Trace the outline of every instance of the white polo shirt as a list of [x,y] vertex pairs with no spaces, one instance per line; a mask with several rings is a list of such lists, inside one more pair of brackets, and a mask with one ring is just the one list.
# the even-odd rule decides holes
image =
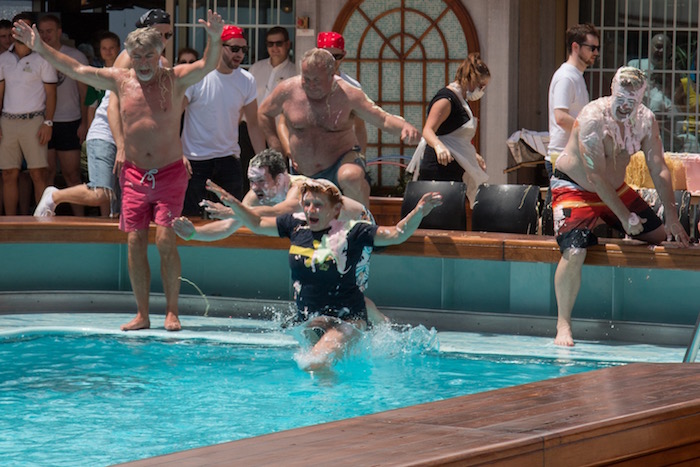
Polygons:
[[10,49],[0,55],[0,81],[5,80],[5,90],[2,111],[13,114],[22,114],[46,110],[46,95],[44,83],[57,83],[57,74],[55,69],[43,58],[38,54],[33,52],[20,59],[14,52],[14,43]]

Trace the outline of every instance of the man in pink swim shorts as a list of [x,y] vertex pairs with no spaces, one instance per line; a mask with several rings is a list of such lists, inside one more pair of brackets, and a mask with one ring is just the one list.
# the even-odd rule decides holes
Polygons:
[[[13,36],[46,59],[54,68],[72,78],[97,88],[111,90],[110,101],[114,98],[120,101],[120,120],[123,136],[123,149],[117,152],[117,164],[124,162],[121,173],[122,209],[120,228],[127,233],[129,274],[137,305],[136,317],[120,327],[123,331],[149,328],[150,269],[147,256],[149,226],[150,220],[155,220],[156,230],[155,242],[161,258],[161,273],[166,302],[165,330],[176,331],[181,329],[178,308],[181,266],[176,244],[177,237],[171,225],[172,221],[181,214],[187,182],[187,177],[179,134],[185,91],[215,68],[221,49],[222,17],[210,10],[206,20],[198,20],[209,37],[203,60],[169,69],[160,67],[159,62],[164,45],[159,29],[152,27],[139,28],[129,34],[124,44],[133,68],[96,68],[85,66],[44,44],[40,38],[37,30],[23,23],[14,23]],[[152,11],[145,16],[157,14]]]

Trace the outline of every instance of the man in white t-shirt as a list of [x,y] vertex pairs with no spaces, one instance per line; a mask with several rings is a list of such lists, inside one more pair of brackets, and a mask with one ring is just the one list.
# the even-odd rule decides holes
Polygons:
[[599,55],[600,45],[600,34],[592,24],[578,24],[566,30],[566,39],[568,58],[554,74],[550,83],[548,96],[549,140],[548,152],[545,158],[548,175],[552,176],[556,158],[566,146],[576,117],[580,111],[590,100],[583,74],[586,68],[594,64]]
[[[223,50],[216,69],[208,74],[203,80],[187,89],[185,96],[187,100],[182,135],[183,151],[191,166],[192,175],[189,181],[183,211],[185,215],[198,215],[204,212],[199,205],[202,200],[211,196],[205,188],[205,182],[210,179],[238,198],[243,196],[243,170],[240,159],[240,147],[238,141],[238,126],[242,113],[247,118],[252,145],[255,151],[262,151],[265,147],[265,139],[258,126],[256,81],[251,74],[239,67],[248,50],[247,41],[241,28],[226,24],[221,35]],[[192,65],[182,63],[183,67]]]
[[[48,180],[49,184],[53,184],[58,162],[64,179],[67,186],[74,186],[82,184],[81,171],[81,146],[86,136],[88,128],[87,119],[87,109],[84,102],[87,89],[87,85],[69,78],[62,73],[58,73],[57,101],[55,114],[53,119],[54,123],[53,134],[48,146],[49,176]],[[42,40],[53,49],[65,54],[84,65],[88,65],[88,61],[84,54],[75,48],[67,46],[61,43],[62,30],[60,18],[50,14],[41,17],[38,21],[37,27]],[[73,204],[72,208],[74,215],[84,215],[83,206]]]
[[[5,215],[12,216],[17,214],[20,170],[24,159],[34,185],[35,200],[38,202],[46,186],[47,156],[47,144],[51,138],[52,124],[56,103],[56,70],[44,59],[21,42],[15,41],[8,50],[0,55],[0,169],[2,173],[2,183],[4,211]],[[32,19],[29,14],[21,13],[13,17],[13,22],[21,21],[31,25]]]

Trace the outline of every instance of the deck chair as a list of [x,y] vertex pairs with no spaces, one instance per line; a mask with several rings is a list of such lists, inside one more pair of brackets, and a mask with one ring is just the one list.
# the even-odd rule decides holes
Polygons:
[[540,189],[537,185],[512,185],[484,184],[478,190],[472,212],[472,231],[478,231],[529,234],[537,234],[539,215]]
[[461,182],[433,181],[412,181],[407,184],[401,208],[401,216],[405,217],[417,204],[423,194],[435,191],[441,193],[443,198],[442,205],[434,208],[430,214],[423,219],[419,227],[423,229],[460,230],[465,232],[467,223],[466,208],[466,185]]

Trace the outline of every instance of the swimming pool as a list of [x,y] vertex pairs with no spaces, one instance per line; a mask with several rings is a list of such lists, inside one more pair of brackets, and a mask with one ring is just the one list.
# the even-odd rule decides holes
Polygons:
[[[589,343],[565,350],[551,345],[551,339],[459,333],[440,333],[420,327],[397,330],[380,329],[368,334],[358,353],[338,364],[332,373],[309,376],[297,368],[292,356],[300,349],[293,337],[279,329],[279,323],[247,319],[183,317],[184,332],[174,334],[156,329],[135,333],[121,333],[117,327],[131,315],[107,314],[31,314],[0,316],[0,450],[4,465],[105,465],[302,426],[555,377],[564,376],[631,361],[681,361],[683,349],[640,345],[612,347]],[[162,316],[154,316],[154,325],[162,324]]]

